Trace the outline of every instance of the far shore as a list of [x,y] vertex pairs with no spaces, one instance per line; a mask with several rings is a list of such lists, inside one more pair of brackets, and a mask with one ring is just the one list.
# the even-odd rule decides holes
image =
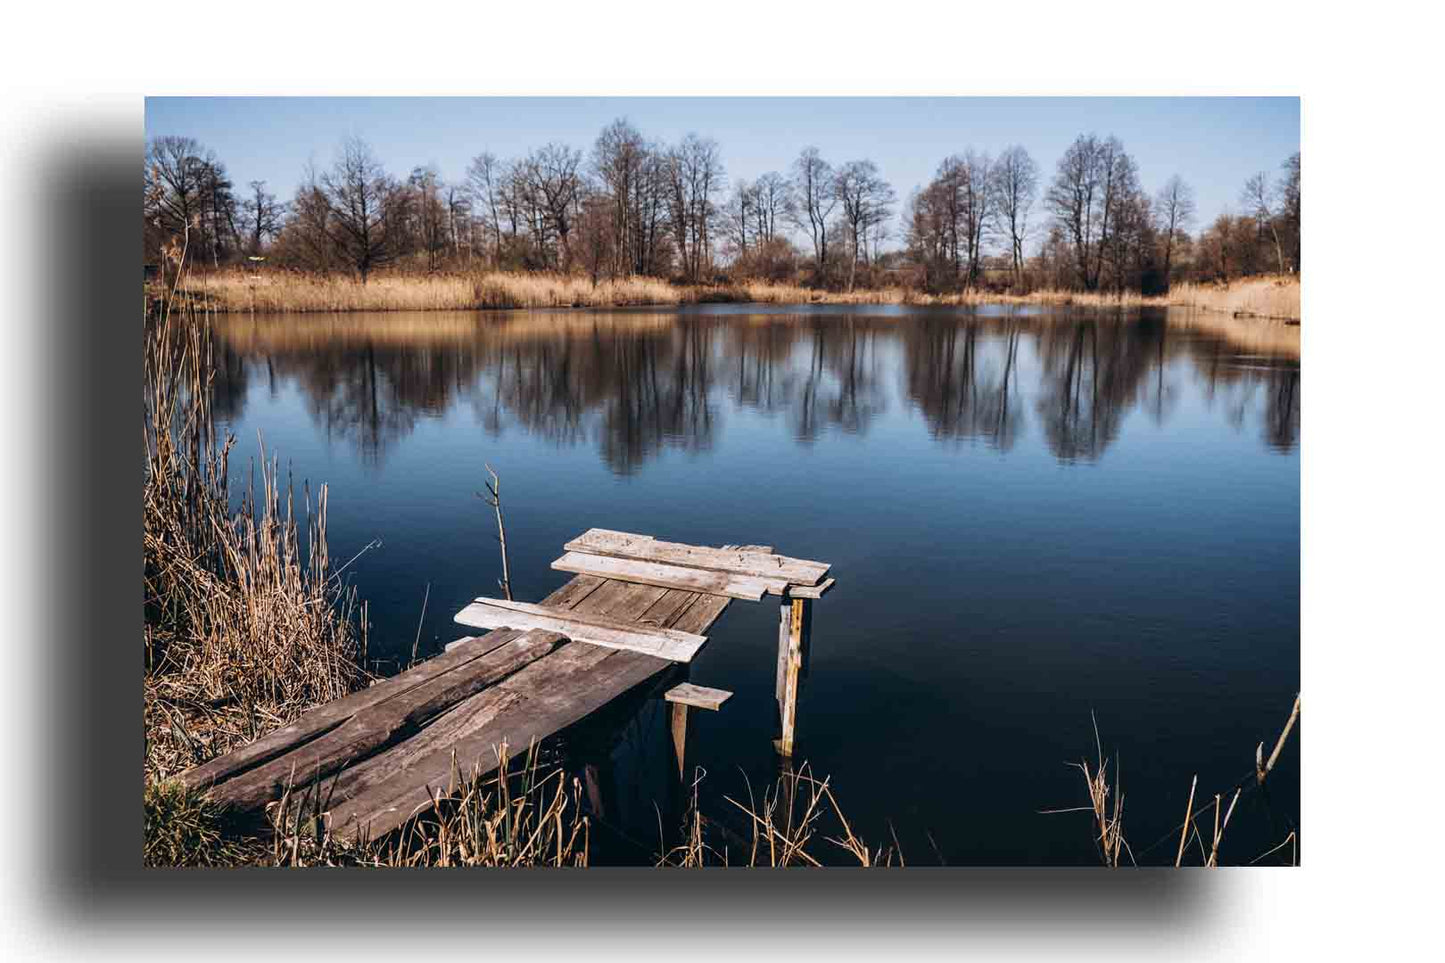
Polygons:
[[[708,303],[813,304],[897,304],[931,306],[1023,305],[1101,308],[1183,307],[1244,318],[1300,323],[1300,286],[1298,276],[1262,276],[1209,285],[1183,284],[1163,296],[1040,289],[1026,294],[985,291],[933,294],[897,287],[850,291],[828,291],[787,284],[747,281],[710,285],[675,285],[661,279],[638,277],[594,281],[584,276],[497,272],[414,275],[394,274],[374,275],[365,284],[350,276],[237,270],[187,275],[180,289],[201,308],[220,313],[328,313],[358,311],[408,311],[655,306]],[[151,285],[157,295],[163,290],[159,284]]]

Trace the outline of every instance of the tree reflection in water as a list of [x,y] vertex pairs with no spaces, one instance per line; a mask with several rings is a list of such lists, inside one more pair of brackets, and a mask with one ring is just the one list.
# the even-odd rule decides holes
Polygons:
[[1239,428],[1257,411],[1265,446],[1277,451],[1294,450],[1299,432],[1299,365],[1296,357],[1237,347],[1222,337],[1150,317],[1131,319],[1092,315],[982,317],[962,312],[873,317],[865,313],[727,314],[616,311],[610,312],[348,316],[336,319],[222,319],[215,387],[218,416],[234,421],[243,415],[249,391],[294,384],[327,437],[349,441],[373,465],[424,419],[468,404],[483,430],[494,436],[514,427],[562,445],[594,444],[612,471],[633,474],[664,449],[702,451],[716,443],[727,409],[785,417],[795,441],[808,445],[830,430],[862,435],[889,408],[893,385],[938,441],[978,443],[1007,453],[1030,428],[1026,410],[1032,410],[1047,449],[1061,461],[1096,461],[1118,437],[1125,415],[1139,407],[1157,424],[1167,424],[1180,396],[1179,377],[1198,378],[1206,402]]

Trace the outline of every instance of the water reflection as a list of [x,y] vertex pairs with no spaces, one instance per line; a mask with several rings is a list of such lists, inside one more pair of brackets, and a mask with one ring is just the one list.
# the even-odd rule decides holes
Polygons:
[[518,429],[561,445],[593,444],[612,471],[633,474],[664,449],[706,450],[720,437],[728,411],[745,409],[784,419],[797,443],[810,444],[829,431],[863,435],[895,403],[920,415],[930,435],[941,443],[979,443],[1006,453],[1032,430],[1061,462],[1103,458],[1136,408],[1160,426],[1168,423],[1185,391],[1193,391],[1238,431],[1257,421],[1264,446],[1277,451],[1293,451],[1299,434],[1298,334],[1243,328],[1248,344],[1235,332],[1161,314],[1131,320],[1083,315],[983,317],[955,312],[798,314],[617,311],[223,318],[215,391],[218,415],[239,420],[249,393],[264,384],[272,395],[290,385],[300,392],[315,424],[375,465],[424,419],[465,406],[492,436]]

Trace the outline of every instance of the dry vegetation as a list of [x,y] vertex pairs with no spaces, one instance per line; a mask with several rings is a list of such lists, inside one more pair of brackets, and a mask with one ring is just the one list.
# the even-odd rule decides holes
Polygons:
[[1239,279],[1225,284],[1185,284],[1177,286],[1170,294],[1170,303],[1182,306],[1229,314],[1233,316],[1273,319],[1298,322],[1301,318],[1301,291],[1299,277],[1282,275]]
[[147,775],[161,779],[287,722],[312,705],[340,697],[364,683],[364,612],[330,569],[326,546],[326,488],[320,488],[314,506],[307,491],[299,519],[289,485],[283,493],[276,462],[261,465],[259,494],[253,480],[233,513],[227,475],[231,439],[219,440],[210,412],[211,338],[208,326],[167,313],[147,327],[144,368],[145,390],[143,521]]
[[661,306],[700,303],[827,304],[900,304],[934,306],[1026,305],[1101,308],[1181,306],[1241,316],[1299,321],[1299,282],[1297,277],[1252,278],[1221,285],[1180,285],[1168,296],[1052,290],[1042,290],[1020,295],[982,290],[933,295],[901,287],[835,292],[779,283],[746,281],[719,285],[677,285],[655,278],[637,277],[597,281],[578,276],[498,272],[478,274],[375,275],[364,284],[349,276],[295,272],[248,273],[244,271],[221,271],[194,277],[183,288],[192,303],[215,312],[273,313],[330,313],[356,311],[407,311]]
[[[1263,742],[1256,750],[1255,772],[1228,789],[1214,794],[1213,800],[1196,808],[1197,774],[1192,781],[1182,822],[1139,853],[1141,857],[1177,836],[1174,867],[1184,866],[1192,842],[1197,848],[1200,866],[1215,868],[1219,866],[1221,846],[1238,801],[1246,788],[1257,789],[1265,784],[1299,718],[1300,700],[1299,695],[1267,761],[1263,757]],[[1089,812],[1092,818],[1096,851],[1104,867],[1119,868],[1126,856],[1130,865],[1137,866],[1136,854],[1124,836],[1124,794],[1118,776],[1118,758],[1105,758],[1095,720],[1096,761],[1092,767],[1087,759],[1069,765],[1079,770],[1084,777],[1089,805],[1041,811],[1046,814]],[[1290,865],[1298,865],[1298,829],[1292,828],[1281,843],[1250,861],[1257,863],[1287,846],[1293,846]],[[1212,818],[1212,822],[1201,829],[1200,820]],[[1108,774],[1112,764],[1114,773],[1112,785]]]
[[833,853],[842,855],[846,862],[866,867],[904,865],[900,850],[871,848],[855,834],[842,812],[827,779],[818,780],[806,764],[784,771],[775,784],[765,789],[761,805],[753,796],[750,786],[748,803],[726,797],[748,822],[747,835],[738,834],[700,813],[697,790],[700,779],[694,781],[691,805],[687,814],[683,841],[660,857],[658,866],[692,868],[715,866],[780,867],[823,866],[817,844],[823,841]]

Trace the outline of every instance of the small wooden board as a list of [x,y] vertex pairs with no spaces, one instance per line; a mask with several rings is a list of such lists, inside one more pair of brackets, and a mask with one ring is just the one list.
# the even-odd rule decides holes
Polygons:
[[669,702],[715,711],[734,694],[730,691],[700,686],[689,683],[681,683],[664,693],[664,699]]
[[789,588],[789,582],[780,578],[762,578],[706,569],[569,551],[550,565],[555,570],[615,579],[628,582],[756,601],[766,594],[780,595]]
[[571,610],[491,598],[479,598],[455,615],[457,623],[481,628],[543,629],[561,634],[573,640],[611,648],[629,651],[677,662],[689,662],[707,641],[707,637],[672,629],[665,629],[619,621],[603,616]]
[[813,586],[822,581],[830,566],[825,563],[742,549],[713,548],[661,541],[649,536],[594,528],[564,545],[567,551],[607,556],[724,572],[760,578],[785,580],[791,584]]
[[820,598],[835,585],[836,580],[830,576],[817,586],[790,586],[787,594],[794,598],[815,599]]

